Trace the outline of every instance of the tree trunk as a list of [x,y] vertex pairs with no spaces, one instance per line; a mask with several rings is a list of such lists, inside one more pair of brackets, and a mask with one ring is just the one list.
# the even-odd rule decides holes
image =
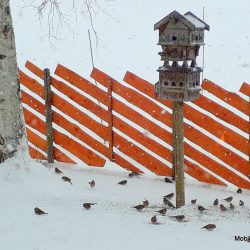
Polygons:
[[13,156],[17,150],[17,146],[22,135],[22,118],[21,114],[20,91],[20,85],[18,79],[17,63],[16,58],[15,40],[14,35],[11,15],[9,3],[9,0],[0,0],[0,163],[4,161],[4,160]]

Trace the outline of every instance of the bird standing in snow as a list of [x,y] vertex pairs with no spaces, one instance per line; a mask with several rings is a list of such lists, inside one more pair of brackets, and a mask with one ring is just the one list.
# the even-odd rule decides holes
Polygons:
[[141,204],[139,205],[137,205],[132,208],[134,208],[138,211],[140,211],[145,208],[145,206]]
[[157,222],[157,218],[155,214],[151,219],[151,223],[154,224],[158,223]]
[[220,204],[220,210],[224,212],[228,210],[227,209],[223,204]]
[[216,225],[214,224],[209,224],[205,226],[200,229],[206,229],[210,231],[215,229],[216,227]]
[[192,205],[193,204],[196,204],[197,200],[198,199],[195,199],[191,200]]
[[133,172],[129,173],[129,176],[130,178],[135,177],[139,177],[140,175],[141,174],[131,171]]
[[89,181],[89,184],[91,188],[95,188],[95,181],[93,179],[90,183]]
[[167,208],[162,208],[164,209],[161,209],[157,211],[155,211],[159,213],[163,216],[165,216],[167,211]]
[[213,204],[213,205],[217,206],[219,204],[219,200],[216,198]]
[[170,218],[174,219],[179,222],[183,221],[185,217],[184,215],[178,215],[174,216],[170,216]]
[[163,203],[171,208],[175,208],[175,207],[165,196],[163,199]]
[[237,193],[242,193],[242,189],[240,188],[238,188],[237,191]]
[[83,207],[86,209],[90,209],[92,205],[98,204],[96,203],[83,203]]
[[244,203],[241,199],[239,202],[239,206],[244,206]]
[[198,208],[199,211],[202,212],[206,210],[208,210],[202,206],[199,205]]
[[67,182],[71,183],[72,186],[72,183],[70,178],[66,176],[63,176],[62,179],[63,180],[66,182]]
[[35,207],[34,210],[35,214],[40,215],[47,214],[49,214],[45,212],[40,209],[41,208]]
[[119,182],[116,184],[123,185],[127,184],[127,180],[123,180]]
[[172,180],[167,177],[165,177],[164,181],[167,183],[172,183]]
[[233,197],[231,196],[224,199],[224,200],[228,202],[231,202],[233,199]]
[[232,209],[232,211],[235,207],[231,202],[230,204],[230,209]]
[[60,169],[56,167],[55,169],[55,173],[60,174],[64,173],[60,170]]
[[144,207],[148,207],[149,205],[149,201],[148,200],[144,200],[143,203]]
[[169,193],[171,194],[168,194],[162,197],[164,197],[168,199],[172,199],[174,197],[174,193]]

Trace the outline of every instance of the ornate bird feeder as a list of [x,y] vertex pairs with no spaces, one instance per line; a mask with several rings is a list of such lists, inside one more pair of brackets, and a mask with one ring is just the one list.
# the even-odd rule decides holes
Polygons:
[[202,70],[196,63],[196,58],[199,53],[200,46],[204,44],[204,30],[209,30],[209,25],[190,12],[182,15],[176,11],[174,11],[154,25],[154,30],[159,30],[159,40],[158,45],[162,46],[162,52],[159,52],[161,59],[165,63],[158,69],[159,75],[159,81],[155,86],[155,92],[158,97],[163,100],[186,101],[191,101],[199,98],[200,89],[200,74]]

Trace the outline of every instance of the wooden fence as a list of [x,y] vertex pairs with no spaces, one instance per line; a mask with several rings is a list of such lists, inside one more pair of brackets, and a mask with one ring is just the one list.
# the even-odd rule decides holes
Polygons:
[[[161,176],[171,176],[172,152],[171,148],[172,142],[172,118],[171,109],[173,104],[169,101],[160,101],[154,96],[154,85],[130,72],[125,73],[124,85],[95,67],[90,75],[92,79],[104,87],[99,87],[62,65],[58,65],[55,71],[56,78],[51,76],[52,94],[53,116],[53,123],[68,132],[64,134],[61,129],[53,128],[54,140],[54,159],[59,162],[74,163],[72,155],[88,165],[92,166],[103,167],[107,159],[125,169],[142,173],[143,167]],[[249,141],[250,127],[250,104],[247,100],[250,96],[250,85],[246,83],[242,84],[240,91],[246,98],[228,91],[208,80],[204,80],[201,87],[216,97],[211,99],[203,95],[191,105],[184,103],[184,129],[185,173],[202,182],[224,185],[229,183],[242,188],[250,189],[250,145]],[[27,60],[26,68],[36,76],[33,78],[19,70],[20,82],[25,87],[21,90],[25,121],[30,153],[33,158],[46,160],[47,142],[42,135],[46,135],[45,110],[45,105],[37,96],[44,99],[44,87],[37,78],[44,79],[44,71]],[[237,112],[232,112],[227,105],[231,105]],[[85,127],[94,134],[88,133]],[[222,100],[226,105],[222,104],[218,99]],[[239,117],[239,112],[245,114]],[[93,115],[101,119],[94,119]]]

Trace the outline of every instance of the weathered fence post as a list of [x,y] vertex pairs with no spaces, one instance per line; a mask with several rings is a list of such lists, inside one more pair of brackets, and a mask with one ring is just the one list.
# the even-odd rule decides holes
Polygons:
[[52,102],[51,87],[51,83],[50,70],[46,68],[45,70],[44,68],[44,80],[45,100],[45,105],[46,123],[46,127],[47,147],[47,159],[49,163],[53,163],[54,162],[53,147],[53,130],[52,123],[53,119],[52,114],[52,106],[51,108]]
[[174,154],[174,164],[173,168],[175,172],[176,192],[176,207],[178,208],[184,205],[185,205],[185,200],[184,179],[184,144],[183,139],[184,141],[183,128],[183,102],[175,101],[173,101],[173,121],[175,129],[175,133],[173,134]]
[[112,95],[113,89],[112,91],[113,86],[112,79],[110,79],[108,87],[108,95],[109,103],[108,110],[110,115],[109,122],[109,132],[108,137],[109,143],[110,157],[110,161],[114,161],[113,143],[113,115],[112,111],[113,107],[113,102]]

